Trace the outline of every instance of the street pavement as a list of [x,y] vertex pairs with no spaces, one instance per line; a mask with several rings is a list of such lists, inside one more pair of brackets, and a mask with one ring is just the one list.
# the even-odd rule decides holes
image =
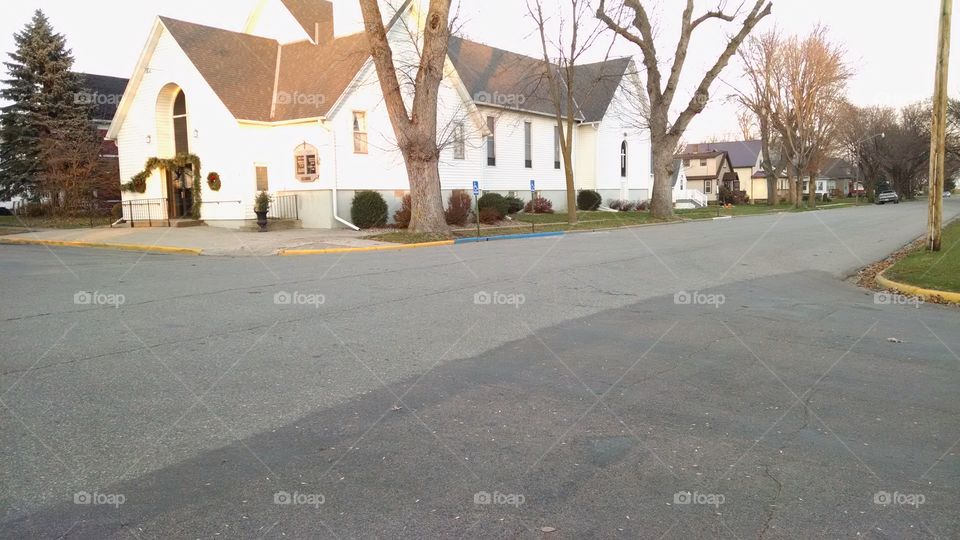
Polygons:
[[[0,246],[2,359],[0,363],[0,537],[14,538],[952,538],[960,536],[960,357],[960,313],[954,307],[920,304],[859,289],[845,278],[923,233],[927,208],[921,202],[652,227],[552,238],[378,253],[298,257],[189,257],[32,246]],[[960,215],[960,201],[946,201],[946,216]]]

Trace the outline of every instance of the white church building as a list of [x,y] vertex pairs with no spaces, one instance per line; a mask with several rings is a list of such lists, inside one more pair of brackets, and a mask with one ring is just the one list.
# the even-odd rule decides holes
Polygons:
[[[158,167],[138,189],[123,193],[125,218],[141,219],[146,214],[173,219],[188,217],[196,204],[201,218],[209,226],[238,227],[254,219],[253,204],[258,191],[268,191],[274,198],[273,217],[296,218],[307,228],[349,227],[350,202],[357,191],[370,190],[381,192],[394,210],[410,188],[364,33],[337,33],[333,4],[326,0],[260,0],[242,29],[229,30],[160,17],[155,22],[107,136],[118,143],[122,183],[143,171],[146,160],[193,153],[202,161],[197,183]],[[540,60],[452,36],[439,100],[440,176],[445,198],[453,190],[470,190],[476,180],[481,190],[530,198],[531,179],[538,194],[553,200],[555,210],[565,210],[565,180],[552,105]],[[624,58],[578,67],[575,103],[574,165],[577,189],[596,189],[607,199],[649,200],[652,186],[650,137],[624,112],[634,109],[628,99],[637,83],[633,60]],[[422,13],[418,0],[406,0],[399,10],[383,13],[399,71],[410,65]],[[219,182],[207,180],[215,172]]]

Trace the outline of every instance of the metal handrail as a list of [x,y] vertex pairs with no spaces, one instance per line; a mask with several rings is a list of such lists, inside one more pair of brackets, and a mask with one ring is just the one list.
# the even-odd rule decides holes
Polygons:
[[274,196],[268,212],[268,219],[277,220],[288,219],[299,220],[299,196],[295,195],[278,195]]
[[129,223],[131,228],[135,227],[137,222],[145,222],[152,227],[154,223],[165,223],[169,228],[170,222],[167,198],[158,198],[154,199],[141,199],[122,201],[122,213],[123,219]]

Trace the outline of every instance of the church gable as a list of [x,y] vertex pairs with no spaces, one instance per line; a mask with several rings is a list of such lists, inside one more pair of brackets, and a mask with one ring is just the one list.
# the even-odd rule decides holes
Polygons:
[[270,38],[282,44],[304,41],[322,45],[331,42],[334,38],[334,12],[333,4],[326,0],[259,0],[247,21],[242,33]]

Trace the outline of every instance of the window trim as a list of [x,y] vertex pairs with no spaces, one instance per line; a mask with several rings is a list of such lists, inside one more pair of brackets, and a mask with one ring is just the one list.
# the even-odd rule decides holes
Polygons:
[[453,158],[456,160],[466,160],[465,151],[465,127],[464,122],[460,122],[454,127],[453,142]]
[[[319,150],[314,146],[305,142],[296,147],[294,154],[294,159],[295,175],[298,181],[305,183],[311,183],[317,181],[320,176],[320,157]],[[310,172],[310,158],[312,155],[314,159],[312,172]],[[303,158],[302,167],[301,166],[301,158]]]
[[627,178],[628,174],[628,144],[626,140],[623,140],[620,147],[620,174],[621,178]]
[[[269,165],[265,163],[254,163],[255,173],[255,192],[269,192]],[[261,169],[264,171],[264,179],[265,185],[263,189],[261,189],[260,178],[259,173]]]
[[712,181],[710,180],[705,180],[704,183],[704,193],[707,194],[711,194],[712,192]]
[[353,153],[364,155],[369,154],[369,145],[367,115],[367,111],[357,110],[352,110],[352,129],[353,133],[354,149]]
[[492,167],[496,166],[496,118],[493,116],[487,116],[487,127],[490,132],[487,138],[486,144],[487,164],[488,167]]

